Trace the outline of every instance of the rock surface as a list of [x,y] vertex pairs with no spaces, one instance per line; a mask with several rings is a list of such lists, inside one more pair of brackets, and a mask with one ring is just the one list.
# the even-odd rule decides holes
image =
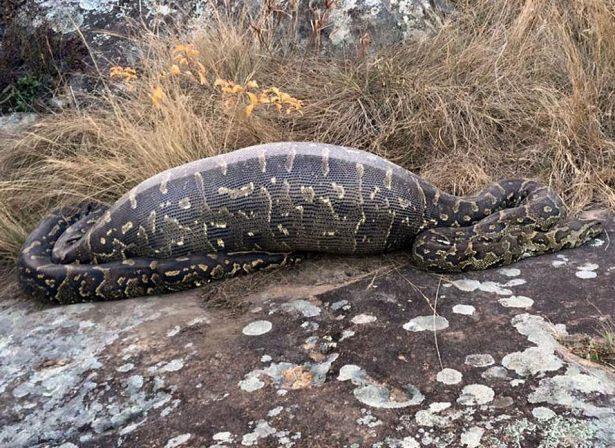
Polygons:
[[293,28],[300,40],[307,42],[315,38],[313,30],[317,30],[319,46],[334,48],[370,43],[378,45],[385,45],[411,37],[423,36],[433,30],[440,20],[439,15],[452,10],[452,6],[445,0],[321,0],[273,1],[249,0],[230,2],[197,0],[160,2],[151,0],[132,2],[117,0],[26,0],[13,8],[11,13],[22,26],[37,27],[46,24],[59,33],[71,33],[76,31],[95,32],[94,45],[102,44],[110,36],[98,31],[112,31],[121,33],[126,30],[126,19],[135,19],[153,28],[172,21],[188,24],[212,18],[216,13],[237,14],[244,8],[256,27],[266,26],[264,21],[269,15],[276,16],[276,26]]
[[[249,446],[294,447],[606,447],[615,445],[615,373],[573,355],[560,344],[557,336],[582,332],[592,334],[614,310],[615,284],[615,245],[605,236],[582,248],[526,260],[506,268],[454,276],[440,276],[415,270],[403,254],[374,258],[318,258],[289,269],[240,278],[181,294],[115,302],[53,307],[39,305],[15,292],[0,299],[0,445],[10,447],[52,446],[73,447],[232,447]],[[613,236],[615,221],[609,217],[608,232]]]

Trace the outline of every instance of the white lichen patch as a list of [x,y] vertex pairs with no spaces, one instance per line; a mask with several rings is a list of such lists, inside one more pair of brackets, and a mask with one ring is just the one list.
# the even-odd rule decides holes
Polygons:
[[143,376],[139,375],[133,375],[128,378],[126,383],[126,387],[129,393],[137,393],[144,383],[144,379]]
[[278,416],[284,409],[284,407],[283,406],[279,406],[270,410],[267,414],[268,417],[271,418]]
[[242,331],[243,334],[249,336],[259,336],[268,333],[272,328],[272,322],[265,320],[259,320],[250,323],[243,328]]
[[366,410],[361,410],[364,415],[356,420],[356,423],[363,426],[367,426],[368,428],[372,428],[383,425],[383,422],[371,414],[371,412]]
[[599,267],[599,265],[594,263],[586,263],[578,267],[579,270],[593,271],[598,269]]
[[186,433],[175,437],[168,440],[165,446],[165,448],[175,448],[184,444],[191,438],[191,434],[190,433]]
[[449,368],[445,368],[439,372],[436,377],[437,381],[447,385],[452,385],[460,383],[463,377],[461,372],[454,369]]
[[355,335],[355,332],[351,330],[344,330],[339,340],[340,342],[351,337]]
[[[158,300],[114,303],[114,313],[94,312],[99,308],[91,304],[78,304],[65,307],[35,307],[31,301],[12,302],[5,297],[5,307],[0,314],[0,342],[0,390],[3,406],[2,412],[19,413],[19,419],[4,420],[0,426],[0,446],[25,447],[48,445],[57,447],[67,440],[92,439],[99,433],[113,429],[119,437],[124,429],[129,432],[146,420],[150,410],[161,407],[172,400],[173,388],[165,383],[163,378],[147,375],[133,377],[115,370],[117,361],[133,356],[142,349],[141,341],[128,339],[146,322],[159,320],[162,314],[171,317],[178,311],[174,308],[165,306]],[[105,351],[115,342],[127,347],[116,356],[109,356]],[[13,396],[21,399],[12,404]],[[120,370],[133,372],[126,366]]]
[[403,329],[414,332],[423,331],[439,331],[448,328],[449,324],[448,320],[442,316],[432,315],[426,316],[419,316],[412,319],[410,321],[403,325]]
[[509,379],[508,375],[508,371],[504,367],[498,366],[493,366],[486,370],[480,376],[485,379],[489,379],[498,380],[498,379],[503,380]]
[[596,238],[589,244],[593,247],[601,247],[604,243],[605,242],[604,240],[599,238]]
[[555,267],[560,267],[565,265],[568,263],[569,259],[565,256],[561,254],[557,254],[556,257],[557,259],[552,262],[552,266]]
[[532,306],[534,302],[531,298],[524,296],[512,296],[504,298],[497,300],[502,306],[512,308],[528,308]]
[[489,354],[474,354],[466,356],[465,360],[465,364],[475,367],[481,368],[483,367],[487,367],[494,364],[495,362],[494,358]]
[[430,427],[438,427],[442,428],[448,426],[451,420],[450,417],[438,415],[437,414],[451,407],[451,403],[447,402],[436,402],[430,404],[428,409],[418,411],[415,415],[415,421],[419,426]]
[[233,443],[234,439],[233,434],[227,431],[222,431],[224,432],[219,432],[213,435],[212,438],[214,441],[222,443]]
[[472,384],[464,387],[457,401],[460,404],[467,406],[481,405],[489,403],[494,399],[495,394],[492,388],[485,385],[477,384]]
[[162,366],[159,370],[160,373],[173,372],[174,372],[178,371],[184,367],[184,363],[181,359],[177,358],[170,361]]
[[176,335],[181,331],[181,327],[178,325],[176,325],[176,326],[167,332],[167,337],[172,337]]
[[319,326],[318,322],[306,321],[301,324],[301,328],[302,328],[309,332],[313,332],[317,330],[318,330]]
[[552,410],[548,408],[544,407],[537,407],[532,409],[532,415],[536,418],[540,420],[548,420],[556,416],[556,413]]
[[502,361],[502,365],[508,369],[514,371],[521,376],[531,376],[546,372],[559,370],[563,365],[562,361],[551,352],[540,347],[531,347],[521,352],[514,352],[503,357]]
[[249,373],[243,380],[239,381],[238,385],[239,385],[240,389],[246,392],[253,392],[262,388],[265,384],[257,375]]
[[599,267],[599,265],[594,263],[586,263],[580,266],[579,265],[577,272],[575,272],[575,276],[582,279],[591,279],[597,277],[597,273],[595,272]]
[[589,395],[601,395],[606,396],[615,394],[615,386],[608,379],[608,375],[596,368],[592,375],[581,372],[575,367],[569,367],[565,374],[542,379],[537,389],[528,396],[529,403],[546,403],[554,405],[558,405],[581,412],[586,416],[593,417],[610,415],[615,420],[615,410],[611,407],[600,407],[593,404],[589,401]]
[[412,385],[408,384],[401,390],[399,389],[391,390],[385,385],[379,383],[372,379],[363,369],[356,365],[344,365],[340,370],[338,377],[338,381],[351,381],[356,387],[353,391],[353,395],[362,403],[370,407],[388,409],[397,409],[420,404],[425,398],[418,389]]
[[462,445],[468,448],[476,448],[481,446],[481,440],[484,433],[484,429],[477,426],[473,426],[467,430],[461,435],[460,440]]
[[120,372],[127,372],[133,369],[134,368],[134,364],[132,363],[126,363],[116,368],[117,371]]
[[318,363],[308,362],[301,365],[287,362],[271,363],[268,367],[261,369],[256,369],[246,374],[244,378],[239,384],[241,389],[250,392],[261,388],[266,384],[262,379],[269,378],[270,382],[277,388],[279,393],[286,389],[301,389],[321,386],[325,381],[332,364],[339,356],[337,353],[332,353],[322,362]]
[[502,360],[502,365],[510,370],[514,370],[517,374],[522,376],[535,375],[541,373],[559,370],[563,365],[561,359],[554,354],[556,348],[558,344],[553,334],[566,334],[565,326],[561,325],[552,325],[547,322],[540,316],[534,316],[526,313],[514,316],[511,322],[518,332],[526,336],[530,342],[533,342],[537,346],[528,348],[521,352],[516,352],[506,355]]
[[255,429],[251,433],[245,434],[242,438],[241,444],[245,446],[252,446],[258,444],[259,439],[263,439],[268,437],[276,433],[277,431],[274,427],[270,426],[269,423],[264,420],[261,420],[256,423]]
[[336,311],[342,309],[349,309],[350,307],[348,300],[341,300],[333,303],[332,303],[330,307],[332,311]]
[[361,314],[354,316],[351,320],[352,323],[361,325],[362,324],[368,324],[376,321],[377,317],[372,315],[364,314]]
[[512,291],[508,289],[503,285],[499,283],[491,281],[481,282],[477,280],[471,279],[460,279],[452,282],[453,285],[458,289],[462,291],[469,292],[473,292],[478,290],[483,292],[494,293],[498,295],[512,295]]
[[281,306],[282,310],[292,313],[299,313],[308,318],[313,317],[319,316],[321,312],[321,308],[313,304],[306,300],[295,300],[290,302],[285,303]]
[[[372,444],[372,448],[420,448],[420,444],[416,440],[416,439],[410,436],[408,436],[401,439],[390,437],[386,437],[384,442],[379,442],[373,445]],[[349,445],[354,448],[359,445]]]
[[597,273],[595,271],[585,270],[580,270],[576,272],[575,271],[575,276],[582,279],[590,279],[595,278],[597,277]]
[[520,275],[521,273],[520,269],[516,268],[503,268],[498,270],[499,273],[508,277],[516,277]]
[[459,305],[455,305],[452,309],[453,313],[464,315],[473,315],[475,311],[475,307],[471,305],[457,304]]

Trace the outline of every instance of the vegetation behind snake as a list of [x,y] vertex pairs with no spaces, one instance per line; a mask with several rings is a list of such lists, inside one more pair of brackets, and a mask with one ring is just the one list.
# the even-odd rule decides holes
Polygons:
[[111,206],[91,202],[55,211],[32,232],[24,244],[19,257],[20,284],[28,293],[44,300],[63,303],[133,297],[193,288],[212,280],[286,264],[309,252],[362,255],[409,249],[416,266],[444,273],[477,270],[510,263],[524,257],[579,246],[602,231],[599,221],[566,220],[564,204],[553,191],[531,180],[516,179],[496,182],[472,197],[458,197],[446,194],[414,174],[378,156],[354,149],[317,143],[278,143],[250,147],[231,153],[203,159],[165,171],[139,184]]

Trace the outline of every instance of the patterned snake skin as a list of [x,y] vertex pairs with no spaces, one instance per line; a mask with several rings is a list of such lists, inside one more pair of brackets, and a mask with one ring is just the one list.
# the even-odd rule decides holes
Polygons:
[[193,288],[211,280],[295,262],[300,253],[371,254],[408,249],[416,265],[427,270],[450,272],[483,269],[513,262],[524,257],[579,246],[602,231],[599,221],[564,220],[565,210],[560,199],[551,190],[527,179],[499,181],[472,197],[456,197],[442,192],[412,173],[373,154],[349,148],[313,143],[279,143],[251,147],[173,168],[144,181],[111,206],[89,203],[53,212],[30,234],[19,255],[20,284],[29,294],[48,301],[64,303],[132,297]]

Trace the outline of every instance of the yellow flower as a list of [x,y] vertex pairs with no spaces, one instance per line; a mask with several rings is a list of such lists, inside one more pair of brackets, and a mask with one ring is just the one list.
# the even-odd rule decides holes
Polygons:
[[258,97],[253,93],[247,91],[247,95],[249,99],[249,104],[245,107],[244,111],[247,118],[251,116],[254,109],[254,108],[260,104]]
[[123,68],[120,66],[114,66],[110,68],[109,73],[111,78],[120,77],[123,71]]
[[112,79],[119,78],[127,82],[131,81],[137,78],[136,70],[129,67],[114,66],[109,69],[109,74]]
[[160,108],[165,95],[161,87],[159,86],[154,86],[156,87],[152,87],[151,96],[152,103],[155,108]]
[[196,63],[198,67],[198,71],[199,81],[201,85],[209,84],[208,83],[206,76],[206,70],[202,63],[198,62],[196,62]]
[[171,75],[176,76],[180,74],[181,72],[181,71],[178,65],[174,64],[171,67],[170,71]]
[[175,60],[179,65],[188,65],[188,60],[186,57],[182,56],[177,56],[176,55]]

